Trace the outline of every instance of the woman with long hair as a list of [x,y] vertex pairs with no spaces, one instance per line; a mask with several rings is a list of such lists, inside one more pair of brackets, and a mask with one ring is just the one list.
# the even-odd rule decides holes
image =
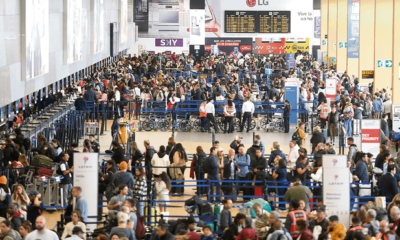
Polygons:
[[68,236],[72,236],[74,234],[72,234],[74,227],[78,227],[82,228],[83,232],[84,239],[86,239],[86,226],[83,222],[83,220],[82,215],[80,210],[75,210],[72,212],[71,219],[72,221],[67,224],[66,225],[65,227],[62,235],[61,238],[63,240]]
[[61,154],[62,150],[60,142],[56,139],[52,139],[51,143],[50,144],[56,151],[57,152],[57,156],[59,156]]
[[141,161],[142,161],[144,156],[138,148],[137,143],[135,141],[131,141],[133,142],[130,142],[130,146],[132,158],[132,166],[141,166]]
[[[196,149],[196,154],[193,155],[193,165],[197,181],[198,180],[204,180],[204,176],[205,174],[202,167],[204,159],[208,157],[207,156],[205,152],[203,150],[202,146],[198,146]],[[203,195],[205,192],[205,188],[203,187],[197,187],[197,195]]]
[[93,152],[93,150],[91,146],[90,140],[89,139],[85,139],[83,143],[83,152],[87,152],[89,153]]
[[237,213],[234,219],[233,223],[230,224],[228,230],[226,231],[225,232],[221,238],[224,240],[235,240],[241,231],[244,227],[244,222],[246,218],[246,215],[242,213]]
[[169,193],[171,189],[171,181],[166,172],[163,172],[159,175],[154,175],[156,180],[155,184],[158,197],[158,201],[161,201],[157,204],[160,206],[160,212],[164,213],[164,216],[167,215],[167,205],[169,205]]
[[166,154],[167,154],[169,155],[171,151],[174,147],[176,144],[175,139],[172,137],[171,136],[168,140],[168,144],[166,150]]
[[[177,143],[175,146],[176,151],[175,152],[173,156],[173,162],[172,166],[175,167],[179,167],[179,168],[175,168],[174,170],[176,174],[174,174],[175,176],[175,180],[184,180],[184,172],[185,172],[186,167],[186,163],[188,160],[186,152],[181,143]],[[184,192],[184,187],[176,187],[171,190],[172,193],[183,194]],[[180,170],[182,175],[180,178],[183,178],[183,179],[178,179],[177,176],[178,175],[181,173],[177,172],[178,169]],[[185,182],[180,182],[176,184],[179,185],[183,185],[184,183]]]
[[147,181],[144,168],[140,167],[136,168],[135,175],[134,180],[135,178],[135,184],[133,189],[133,193],[134,197],[137,202],[137,211],[139,215],[144,216],[143,213],[144,203],[147,199]]
[[26,220],[27,214],[27,207],[30,203],[30,200],[22,184],[17,184],[14,191],[12,195],[12,202],[17,203],[19,207],[18,208],[19,212],[23,214],[23,215]]

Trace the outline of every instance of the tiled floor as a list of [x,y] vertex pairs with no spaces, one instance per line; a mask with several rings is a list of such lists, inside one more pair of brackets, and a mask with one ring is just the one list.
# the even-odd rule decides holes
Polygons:
[[[189,154],[194,153],[197,146],[202,145],[207,153],[210,146],[211,148],[212,134],[196,132],[176,132],[175,135],[176,142],[182,143]],[[295,126],[292,126],[289,134],[281,133],[273,133],[262,131],[256,131],[256,134],[260,134],[263,141],[266,147],[266,154],[269,154],[273,141],[279,141],[282,147],[282,150],[287,153],[289,149],[288,144],[295,129]],[[161,145],[167,145],[168,139],[171,135],[171,132],[154,132],[156,131],[149,132],[141,131],[143,132],[136,131],[136,141],[140,149],[144,150],[143,141],[149,139],[152,145],[157,149]],[[222,133],[216,134],[215,139],[219,141],[225,153],[227,153],[230,145],[236,135],[239,135],[243,137],[243,142],[247,148],[252,145],[252,140],[253,132],[245,133],[223,134]],[[185,204],[182,202],[170,202],[169,215],[187,215],[186,211],[181,207]],[[47,228],[53,228],[60,219],[60,211],[52,213],[44,213],[47,220]],[[100,136],[100,144],[102,153],[110,147],[111,139],[111,135],[110,130],[108,130],[104,135]],[[185,187],[185,194],[192,195],[195,193],[194,187]],[[171,197],[170,200],[184,200],[189,198],[191,196],[183,196],[179,197]],[[306,142],[306,147],[310,150],[310,145],[309,136]],[[189,170],[185,171],[186,180],[190,179],[189,174]],[[108,123],[108,129],[110,129],[112,122],[111,119]],[[357,144],[359,146],[360,137],[356,138]],[[185,185],[195,185],[192,183],[188,183]],[[237,210],[233,210],[233,217]],[[92,205],[96,203],[88,203]],[[171,207],[173,206],[181,206],[179,207]]]

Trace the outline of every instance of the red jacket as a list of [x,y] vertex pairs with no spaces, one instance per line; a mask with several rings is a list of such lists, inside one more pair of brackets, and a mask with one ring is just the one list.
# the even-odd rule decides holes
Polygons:
[[298,236],[297,240],[313,240],[313,234],[309,229],[305,229],[307,230],[303,231],[303,233],[299,234],[299,238]]
[[244,228],[239,234],[236,239],[237,240],[259,240],[258,235],[255,229],[251,228]]

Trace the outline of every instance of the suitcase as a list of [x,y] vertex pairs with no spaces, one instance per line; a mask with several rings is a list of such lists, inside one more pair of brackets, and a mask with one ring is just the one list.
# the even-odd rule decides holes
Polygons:
[[358,119],[353,119],[353,136],[359,136],[361,133],[361,129],[360,120]]
[[[213,216],[213,211],[212,206],[211,204],[207,202],[203,202],[203,203],[199,205],[199,216]],[[212,217],[208,218],[202,218],[199,220],[206,221],[212,221],[215,219]]]
[[147,205],[144,209],[144,215],[149,217],[146,217],[146,222],[153,222],[149,225],[152,226],[156,226],[156,223],[154,222],[158,222],[156,215],[158,215],[157,211],[155,207],[151,207],[150,212],[150,214],[148,214],[148,207]]
[[51,169],[53,165],[53,160],[50,158],[44,155],[36,155],[32,158],[31,165],[32,166],[34,166],[44,168]]
[[39,176],[43,176],[48,177],[52,176],[52,170],[50,169],[45,168],[41,167],[37,170],[39,171],[37,172]]

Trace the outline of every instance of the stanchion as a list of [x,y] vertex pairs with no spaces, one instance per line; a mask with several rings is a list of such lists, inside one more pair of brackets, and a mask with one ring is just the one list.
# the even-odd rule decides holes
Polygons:
[[255,135],[256,135],[254,130],[253,133],[253,143],[255,139]]

